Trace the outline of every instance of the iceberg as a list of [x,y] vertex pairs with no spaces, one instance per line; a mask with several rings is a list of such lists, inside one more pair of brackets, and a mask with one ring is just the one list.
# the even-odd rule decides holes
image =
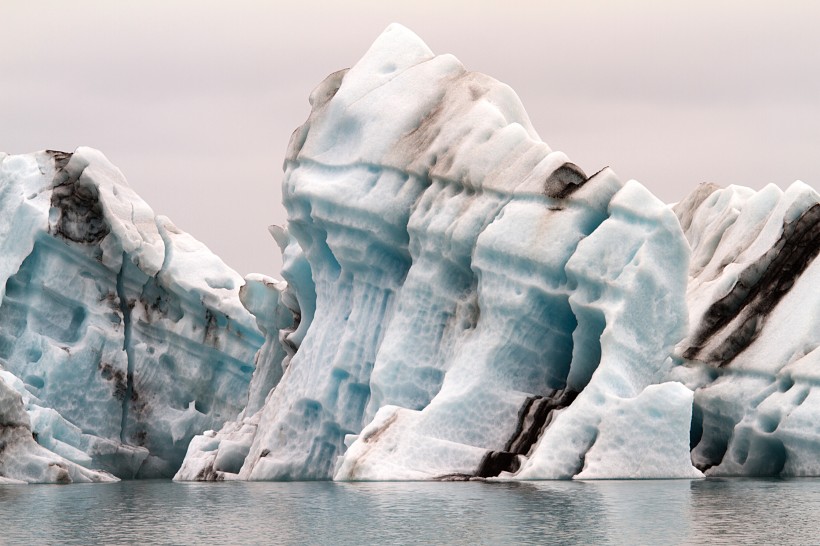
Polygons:
[[684,365],[673,370],[673,377],[694,390],[692,433],[692,461],[708,475],[781,476],[820,476],[820,430],[816,424],[820,399],[817,383],[820,356],[820,262],[815,259],[820,251],[820,201],[817,192],[802,182],[795,182],[784,191],[772,185],[756,192],[740,187],[719,188],[704,184],[675,207],[693,250],[687,294],[690,324],[689,332],[675,350]]
[[609,167],[590,175],[539,139],[515,93],[504,84],[465,69],[452,55],[435,56],[419,38],[402,26],[391,24],[353,68],[333,73],[310,94],[311,115],[293,134],[287,153],[283,193],[289,224],[272,232],[285,256],[282,282],[266,281],[243,299],[266,334],[266,347],[257,357],[249,404],[238,419],[194,439],[176,480],[391,480],[693,478],[716,474],[810,474],[820,451],[815,449],[808,372],[816,351],[817,274],[812,265],[818,249],[817,193],[798,181],[784,193],[772,186],[760,191],[703,185],[675,207],[663,204],[635,180],[622,182]]
[[117,481],[115,477],[105,471],[91,470],[40,445],[36,439],[36,433],[32,431],[32,424],[23,402],[23,397],[18,390],[24,390],[21,381],[8,372],[0,372],[0,485],[35,483],[101,483]]
[[[6,387],[16,391],[27,413],[30,433],[43,449],[85,468],[102,470],[121,478],[172,476],[179,467],[192,436],[206,428],[217,428],[241,412],[253,369],[253,356],[264,341],[251,314],[240,303],[238,293],[243,280],[199,242],[177,228],[168,218],[157,216],[128,186],[123,176],[99,151],[81,147],[72,154],[49,151],[17,156],[0,155],[0,330],[0,367]],[[24,481],[64,481],[44,472],[20,477]],[[0,469],[8,479],[16,476]],[[39,457],[36,467],[48,459]]]
[[636,180],[621,180],[609,167],[585,170],[540,140],[514,90],[487,76],[469,71],[452,55],[435,55],[414,33],[399,25],[390,25],[354,67],[330,74],[310,95],[311,114],[291,136],[284,167],[283,196],[288,225],[269,229],[283,256],[282,280],[256,273],[242,279],[199,243],[141,201],[101,153],[87,148],[0,158],[0,416],[0,482],[100,481],[173,475],[177,481],[270,480],[488,480],[701,478],[705,476],[820,476],[820,349],[820,195],[804,182],[759,190],[702,184],[681,202],[667,206]]

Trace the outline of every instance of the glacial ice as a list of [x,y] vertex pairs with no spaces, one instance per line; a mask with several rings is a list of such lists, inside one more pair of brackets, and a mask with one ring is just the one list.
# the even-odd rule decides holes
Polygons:
[[[541,141],[512,89],[486,76],[468,71],[451,55],[434,55],[418,37],[400,25],[390,25],[355,66],[332,74],[312,92],[310,118],[291,136],[282,191],[289,222],[269,229],[283,255],[282,281],[257,273],[241,279],[199,243],[153,212],[125,184],[120,173],[96,150],[0,157],[0,434],[13,438],[6,457],[0,446],[0,481],[76,481],[171,475],[177,480],[394,480],[691,478],[741,475],[820,476],[820,290],[820,195],[805,183],[756,190],[703,184],[675,206],[664,205],[636,180],[623,181],[607,166],[590,175]],[[37,461],[26,475],[20,462]]]
[[[75,483],[106,482],[117,481],[115,477],[104,471],[91,470],[71,459],[88,459],[85,453],[69,453],[76,448],[64,444],[51,445],[59,449],[48,449],[36,441],[29,413],[24,403],[24,399],[28,394],[20,380],[8,372],[0,370],[0,447],[0,485],[8,484],[41,483]],[[60,450],[64,452],[65,456],[59,455]]]
[[687,297],[690,316],[689,333],[676,350],[686,365],[673,370],[672,376],[695,390],[692,433],[692,461],[708,475],[755,475],[820,476],[820,429],[816,423],[820,393],[816,388],[820,361],[820,262],[815,259],[820,249],[820,200],[816,191],[800,181],[783,190],[771,185],[758,192],[733,186],[723,189],[704,185],[676,207],[691,244],[693,257]]
[[[237,295],[243,281],[203,245],[174,226],[167,218],[158,216],[130,189],[120,172],[99,152],[84,147],[71,154],[50,152],[0,157],[0,365],[7,378],[19,378],[17,388],[30,419],[30,433],[42,447],[82,467],[100,469],[122,478],[171,476],[178,469],[192,435],[206,428],[216,428],[241,411],[253,368],[251,360],[263,341],[251,314],[241,304]],[[51,480],[45,472],[21,475],[24,481]],[[16,477],[0,469],[8,479]]]
[[[792,441],[758,438],[759,412],[750,411],[747,393],[769,396],[761,406],[770,423],[790,423],[783,410],[806,402],[799,390],[783,399],[790,382],[740,373],[744,347],[767,337],[749,325],[763,325],[769,312],[780,313],[786,329],[792,306],[766,304],[773,280],[758,290],[745,285],[766,278],[766,263],[810,263],[817,251],[816,221],[803,216],[819,199],[809,187],[796,182],[781,199],[772,187],[760,192],[703,186],[672,209],[634,180],[623,184],[608,167],[590,176],[539,140],[515,94],[507,86],[467,70],[451,55],[436,56],[409,30],[392,24],[353,68],[331,74],[310,96],[312,111],[306,123],[294,132],[287,154],[283,192],[289,225],[273,233],[285,254],[284,283],[266,282],[274,290],[245,305],[273,321],[264,327],[266,343],[276,343],[270,324],[280,323],[279,350],[266,349],[257,355],[253,401],[238,420],[194,439],[176,480],[399,479],[691,478],[719,472],[747,474],[779,448],[809,460],[816,451]],[[818,296],[808,288],[794,296],[809,302],[779,360],[807,367],[817,346],[814,322]],[[738,427],[729,454],[744,450],[718,466],[711,460]],[[816,286],[816,274],[800,271],[793,282]],[[730,363],[725,349],[739,344],[740,354]],[[724,388],[720,383],[728,368],[739,369]],[[726,292],[741,302],[726,313]],[[790,262],[781,251],[795,246],[801,249]],[[721,310],[733,321],[715,320]]]
[[[240,290],[240,301],[256,316],[259,329],[265,334],[265,342],[255,356],[255,368],[249,389],[247,406],[235,420],[228,421],[218,432],[211,430],[194,437],[175,479],[218,481],[236,479],[249,451],[261,417],[261,409],[286,370],[304,335],[305,324],[309,324],[310,314],[302,321],[302,312],[309,313],[312,307],[310,276],[307,264],[294,239],[284,230],[272,226],[272,233],[280,245],[284,259],[283,275],[291,284],[258,274],[247,275],[245,284]],[[300,286],[300,293],[308,295],[297,300],[294,286]],[[306,281],[308,285],[302,285],[299,281]]]

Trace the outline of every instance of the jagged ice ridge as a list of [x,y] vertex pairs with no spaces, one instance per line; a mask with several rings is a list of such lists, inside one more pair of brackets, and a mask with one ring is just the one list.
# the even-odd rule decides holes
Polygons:
[[681,202],[668,207],[636,181],[622,182],[609,167],[590,175],[541,141],[514,92],[502,83],[466,70],[452,55],[435,56],[419,38],[400,25],[391,25],[353,68],[333,73],[311,93],[311,117],[294,132],[287,152],[283,196],[289,224],[270,229],[283,254],[282,281],[254,273],[243,280],[200,244],[139,200],[116,168],[94,149],[0,157],[0,483],[96,481],[173,475],[178,480],[392,480],[694,478],[710,475],[820,475],[820,398],[818,388],[820,197],[800,181],[786,189],[700,186]]

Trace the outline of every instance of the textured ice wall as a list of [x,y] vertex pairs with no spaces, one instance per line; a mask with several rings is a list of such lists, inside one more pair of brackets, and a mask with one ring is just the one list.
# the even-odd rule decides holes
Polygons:
[[734,185],[722,190],[713,185],[703,185],[675,207],[693,249],[688,294],[691,329],[676,351],[685,365],[675,369],[673,376],[695,389],[694,417],[692,428],[692,459],[696,466],[710,475],[820,476],[820,392],[817,388],[820,366],[820,265],[816,258],[820,249],[820,195],[807,185],[797,181],[785,191],[771,185],[757,192]]
[[29,394],[20,380],[8,372],[0,371],[0,485],[9,484],[40,483],[77,483],[118,481],[115,477],[103,471],[91,470],[69,459],[78,457],[82,458],[85,454],[70,454],[65,458],[53,450],[46,449],[35,440],[36,434],[32,429],[30,413],[26,411],[24,400]]
[[121,478],[169,476],[177,471],[193,433],[222,424],[242,409],[253,369],[252,359],[263,339],[237,295],[243,280],[201,244],[152,211],[128,186],[122,175],[100,152],[82,147],[73,154],[52,152],[0,157],[0,333],[0,367],[20,378],[33,398],[27,403],[33,431],[43,446],[81,465],[108,470]]
[[[671,417],[663,425],[628,432],[633,445],[652,453],[669,477],[699,476],[688,458],[692,392],[671,382],[641,396],[645,386],[662,381],[672,365],[670,350],[685,334],[688,248],[675,214],[635,181],[625,185],[607,168],[590,177],[539,139],[512,89],[486,76],[469,72],[451,55],[436,56],[409,30],[392,24],[353,68],[330,75],[311,95],[312,115],[292,136],[285,167],[284,200],[288,213],[290,263],[302,265],[285,269],[289,289],[302,306],[298,349],[262,408],[243,420],[196,438],[176,479],[464,479],[474,476],[570,477],[583,470],[596,477],[620,476],[603,451],[618,450],[625,416],[649,409]],[[638,464],[628,472],[631,477],[656,476],[656,472]],[[604,439],[585,467],[584,456],[594,445],[599,428]]]
[[315,294],[308,264],[295,239],[284,229],[272,226],[270,230],[283,252],[283,282],[260,275],[248,275],[240,293],[241,301],[256,317],[259,328],[265,335],[265,341],[255,358],[255,369],[250,386],[247,406],[235,420],[228,421],[218,432],[210,430],[192,439],[183,463],[175,476],[176,480],[197,480],[218,481],[236,479],[253,442],[265,403],[289,366],[311,322],[315,305]]
[[292,136],[285,167],[284,199],[289,215],[288,229],[273,232],[285,253],[285,283],[264,282],[269,288],[244,302],[259,318],[268,316],[266,348],[260,353],[248,408],[239,420],[195,438],[176,480],[307,479],[369,480],[425,479],[689,478],[707,475],[818,475],[820,471],[820,397],[814,388],[818,381],[820,207],[817,192],[799,181],[784,192],[771,185],[762,191],[702,185],[674,208],[662,204],[635,180],[623,184],[608,168],[590,176],[539,140],[513,91],[488,77],[466,71],[451,55],[435,56],[412,32],[393,24],[352,69],[331,74],[311,95],[312,115]]

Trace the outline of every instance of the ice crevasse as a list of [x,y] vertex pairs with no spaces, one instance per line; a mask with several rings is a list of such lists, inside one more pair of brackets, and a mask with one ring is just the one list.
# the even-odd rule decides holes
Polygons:
[[662,203],[637,181],[623,182],[607,167],[590,175],[540,140],[513,90],[491,78],[468,71],[451,55],[434,55],[418,37],[400,25],[390,25],[354,67],[332,74],[312,92],[310,118],[293,133],[286,157],[283,197],[288,214],[287,228],[272,228],[284,255],[283,282],[259,277],[244,299],[267,336],[250,390],[251,402],[239,418],[194,439],[176,480],[335,480],[685,478],[708,475],[803,475],[820,473],[820,430],[813,422],[818,337],[818,194],[800,181],[783,191],[702,185],[675,207]]

